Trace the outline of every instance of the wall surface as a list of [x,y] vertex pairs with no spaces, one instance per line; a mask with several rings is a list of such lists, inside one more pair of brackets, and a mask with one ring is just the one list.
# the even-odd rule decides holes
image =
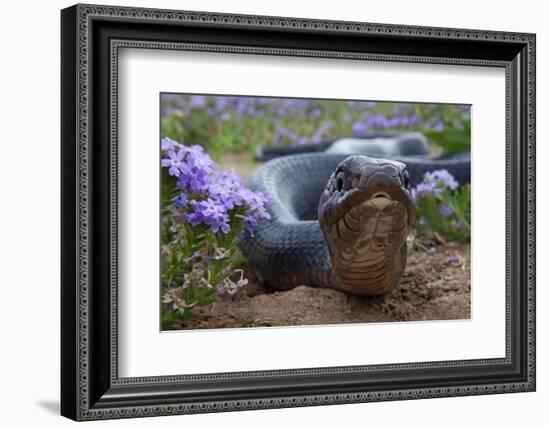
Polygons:
[[[2,338],[0,357],[0,388],[2,407],[0,414],[3,424],[69,424],[68,420],[58,416],[59,392],[59,141],[59,10],[72,4],[66,1],[53,0],[46,2],[31,1],[6,3],[2,6],[0,89],[0,180],[2,200],[0,210],[0,311]],[[237,425],[314,423],[318,425],[346,423],[429,425],[466,425],[484,422],[501,425],[532,424],[547,424],[550,389],[549,347],[550,337],[550,291],[545,287],[550,277],[548,236],[550,169],[544,163],[550,158],[548,117],[550,113],[548,86],[550,71],[550,32],[543,1],[464,1],[456,2],[395,0],[388,2],[270,0],[261,2],[241,0],[159,0],[107,1],[103,4],[119,4],[136,6],[390,23],[531,32],[537,33],[538,185],[538,310],[538,371],[537,393],[304,408],[180,417],[110,421],[101,424],[137,424]]]

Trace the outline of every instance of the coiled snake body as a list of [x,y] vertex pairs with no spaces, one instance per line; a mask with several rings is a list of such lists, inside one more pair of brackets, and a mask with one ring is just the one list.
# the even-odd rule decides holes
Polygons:
[[447,169],[462,184],[470,181],[469,155],[446,158],[394,157],[390,159],[377,159],[361,155],[309,153],[276,158],[259,167],[248,182],[250,188],[267,194],[272,199],[269,209],[271,219],[260,222],[254,236],[245,238],[240,246],[252,266],[269,285],[282,290],[304,285],[333,288],[354,294],[369,295],[388,293],[397,286],[406,264],[406,236],[415,219],[415,207],[410,192],[410,186],[418,184],[425,172],[437,169]]

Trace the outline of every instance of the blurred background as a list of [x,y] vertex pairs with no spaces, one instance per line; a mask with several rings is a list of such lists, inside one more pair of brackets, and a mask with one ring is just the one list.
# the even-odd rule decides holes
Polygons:
[[304,147],[323,144],[344,137],[363,137],[373,133],[418,131],[427,136],[431,153],[440,154],[468,151],[470,147],[470,105],[331,100],[238,96],[191,95],[164,93],[160,97],[161,115],[161,136],[189,145],[196,144],[203,146],[210,156],[224,168],[230,168],[246,179],[257,166],[256,155],[259,147]]

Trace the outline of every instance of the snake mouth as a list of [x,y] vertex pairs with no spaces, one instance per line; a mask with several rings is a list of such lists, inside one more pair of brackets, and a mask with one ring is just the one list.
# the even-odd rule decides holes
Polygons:
[[382,209],[391,203],[392,201],[391,197],[385,192],[379,192],[375,194],[370,198],[370,202],[380,209]]
[[379,193],[354,204],[337,219],[330,223],[321,223],[325,236],[333,248],[338,247],[342,249],[351,246],[362,245],[364,241],[383,239],[387,237],[389,233],[402,230],[408,226],[408,213],[405,205],[401,202],[394,199],[385,193]]
[[[399,202],[407,211],[407,222],[410,226],[415,220],[415,206],[410,192],[405,188],[392,182],[384,182],[385,178],[381,178],[377,177],[378,182],[370,182],[366,184],[364,188],[354,188],[344,192],[333,191],[325,190],[321,198],[318,210],[318,218],[321,225],[332,225],[341,220],[349,212],[358,212],[357,207],[361,205],[369,205],[383,211],[388,206]],[[379,189],[383,186],[383,190]]]

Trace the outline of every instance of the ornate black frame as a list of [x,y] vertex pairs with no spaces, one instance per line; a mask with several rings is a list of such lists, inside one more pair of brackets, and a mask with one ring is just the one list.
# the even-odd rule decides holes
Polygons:
[[[525,391],[535,391],[535,35],[529,34],[282,18],[84,5],[77,5],[61,11],[62,43],[62,147],[62,272],[61,301],[62,337],[61,414],[72,419],[80,420],[360,402]],[[371,366],[354,366],[182,376],[119,378],[117,371],[117,132],[117,52],[120,47],[203,50],[272,55],[293,55],[365,60],[440,63],[502,67],[506,69],[507,145],[506,174],[506,255],[507,320],[506,358]]]

